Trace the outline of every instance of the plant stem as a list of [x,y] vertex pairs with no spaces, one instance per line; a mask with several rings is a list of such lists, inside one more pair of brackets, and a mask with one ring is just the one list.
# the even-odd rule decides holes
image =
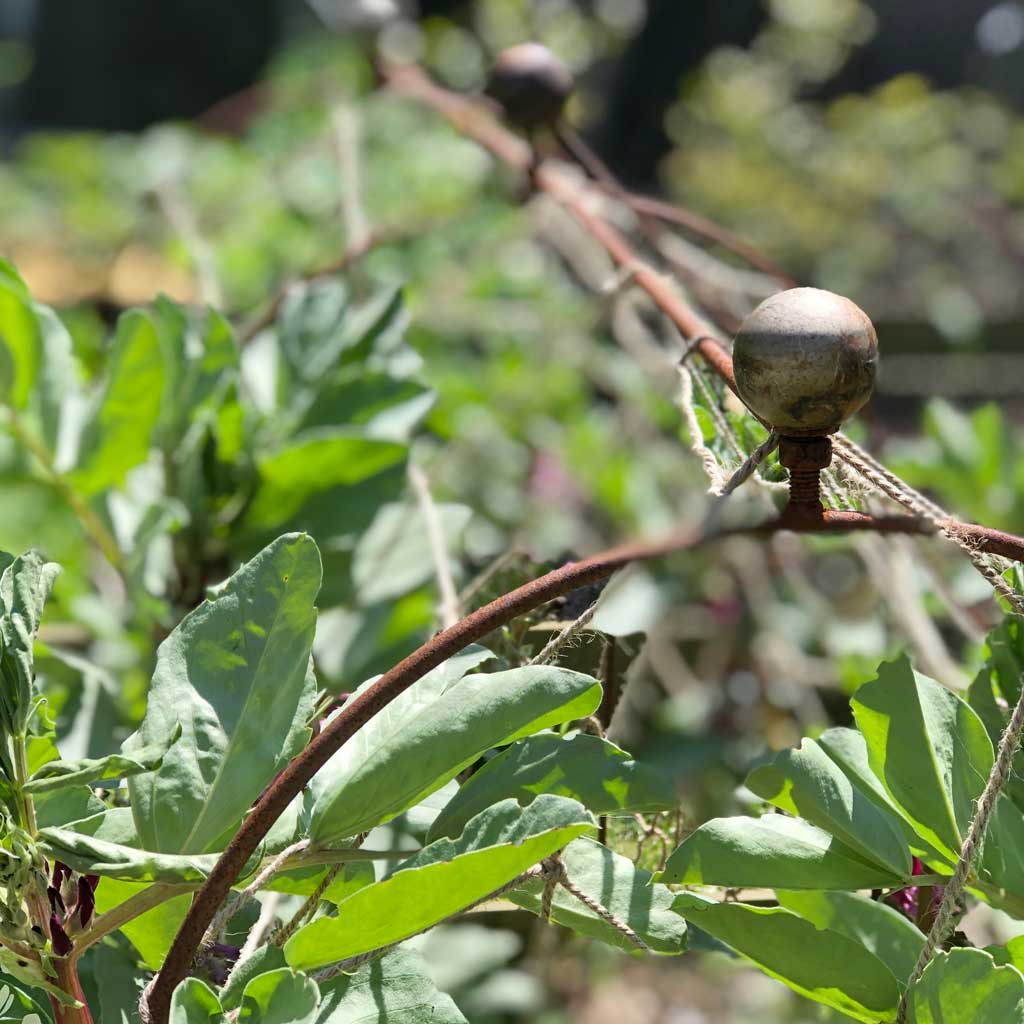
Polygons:
[[18,416],[12,408],[8,408],[8,425],[16,440],[35,457],[52,483],[78,518],[84,529],[112,566],[120,572],[123,568],[122,553],[116,540],[103,522],[87,501],[74,487],[64,474],[56,468],[51,454],[39,438],[30,430],[26,429]]
[[77,956],[55,958],[53,962],[57,975],[57,982],[61,989],[80,1003],[78,1007],[61,1004],[54,996],[49,996],[53,1011],[55,1024],[94,1024],[94,1019],[87,1004],[77,971]]
[[37,832],[37,823],[33,799],[30,794],[25,792],[24,787],[28,780],[28,772],[26,748],[26,736],[24,734],[13,737],[15,779],[14,781],[22,816],[22,826],[33,838]]

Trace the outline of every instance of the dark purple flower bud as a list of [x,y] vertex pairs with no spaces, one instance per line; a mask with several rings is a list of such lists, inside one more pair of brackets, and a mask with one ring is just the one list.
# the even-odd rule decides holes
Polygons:
[[73,949],[73,943],[64,930],[59,919],[56,914],[51,914],[49,926],[53,950],[55,955],[63,957],[70,955]]
[[93,892],[95,892],[100,880],[100,875],[87,875],[84,876],[86,880],[89,884]]
[[47,893],[52,913],[63,915],[66,911],[64,901],[58,888],[51,886],[47,888]]
[[86,877],[80,875],[78,885],[78,893],[77,910],[83,927],[87,927],[93,915],[95,908],[95,899],[93,889]]
[[240,954],[240,947],[219,943],[214,943],[209,947],[212,954],[233,963],[237,960]]
[[59,861],[54,861],[51,884],[56,889],[60,888],[64,877],[69,877],[71,873],[71,869]]

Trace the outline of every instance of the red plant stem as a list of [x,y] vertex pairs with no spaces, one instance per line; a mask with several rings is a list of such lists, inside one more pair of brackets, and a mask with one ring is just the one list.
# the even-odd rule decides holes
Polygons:
[[87,1004],[78,974],[76,956],[54,958],[52,962],[57,974],[57,983],[62,990],[79,1001],[82,1005],[78,1008],[63,1005],[51,994],[50,1001],[54,1016],[55,1024],[94,1024],[94,1019]]

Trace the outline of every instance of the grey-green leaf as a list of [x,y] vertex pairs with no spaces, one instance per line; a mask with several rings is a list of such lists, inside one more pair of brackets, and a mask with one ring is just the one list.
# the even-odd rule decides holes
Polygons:
[[24,786],[24,791],[38,794],[88,783],[121,779],[156,770],[160,767],[169,749],[181,736],[182,728],[179,722],[170,734],[162,740],[137,749],[131,757],[116,754],[96,759],[61,760],[49,761],[40,768]]
[[238,1018],[239,1024],[312,1024],[316,1018],[320,997],[316,984],[310,979],[287,968],[281,968],[256,976],[245,986]]
[[908,876],[911,870],[911,856],[897,816],[881,807],[864,792],[814,740],[804,738],[799,749],[780,750],[769,764],[758,767],[746,778],[747,787],[782,810],[802,818],[834,835],[866,860],[879,864],[898,876]]
[[857,722],[866,740],[870,765],[889,795],[919,836],[955,863],[974,810],[974,804],[983,789],[993,762],[993,748],[983,723],[967,703],[935,681],[914,671],[906,657],[880,665],[878,679],[860,686],[851,702]]
[[420,954],[401,945],[380,958],[362,966],[353,975],[343,974],[321,985],[322,1002],[315,1024],[436,1024],[469,1024],[450,997],[437,989]]
[[34,669],[33,647],[45,604],[60,569],[58,565],[45,561],[37,552],[28,552],[7,565],[0,577],[0,598],[3,613],[0,619],[0,637],[2,641],[2,670],[4,685],[0,688],[4,710],[10,728],[16,733],[23,732],[32,705]]
[[150,315],[142,310],[130,310],[119,318],[104,391],[93,418],[86,430],[81,458],[71,478],[76,489],[85,496],[91,496],[122,482],[128,470],[146,461],[149,455],[152,435],[160,416],[166,380],[166,369],[157,329]]
[[363,726],[314,779],[311,788],[314,798],[309,834],[316,845],[351,836],[387,821],[438,789],[485,751],[525,735],[591,714],[600,702],[601,686],[588,676],[554,666],[529,666],[497,673],[461,674],[454,679],[442,672],[430,672]]
[[169,1024],[221,1024],[225,1019],[215,992],[204,982],[196,978],[188,978],[176,987],[172,997],[169,1019]]
[[286,959],[294,968],[309,969],[383,947],[410,937],[481,900],[594,826],[594,819],[579,803],[544,794],[523,810],[515,800],[505,800],[472,819],[456,842],[442,838],[403,862],[391,877],[361,889],[340,904],[337,916],[319,918],[298,931],[285,946]]
[[130,881],[189,883],[202,883],[217,860],[217,854],[192,855],[164,854],[134,848],[68,829],[53,827],[39,830],[40,846],[50,858],[65,863],[82,874],[95,874]]
[[977,949],[954,949],[947,953],[940,953],[929,963],[921,977],[908,993],[908,1024],[957,1024],[969,1022],[991,1022],[1001,1024],[1021,1024],[1024,1020],[1024,975],[1011,965],[998,966],[987,952]]
[[[651,873],[634,865],[632,861],[587,838],[572,841],[561,855],[570,880],[620,920],[629,925],[652,951],[669,954],[680,954],[686,947],[686,929],[684,920],[672,909],[675,895],[667,886],[653,882]],[[552,920],[580,933],[629,951],[637,948],[624,934],[597,914],[566,889],[559,887],[555,892],[552,904]],[[539,913],[544,882],[538,878],[512,891],[506,898],[535,913]]]
[[909,978],[915,966],[926,938],[908,918],[886,903],[855,892],[804,891],[800,892],[777,891],[777,898],[782,906],[796,913],[820,929],[833,931],[854,940],[874,954],[900,979]]
[[802,820],[781,815],[767,815],[761,818],[737,817],[712,819],[701,826],[684,841],[669,858],[660,880],[668,883],[797,889],[826,889],[849,890],[897,885],[907,881],[910,871],[904,876],[866,860],[835,837]]
[[622,749],[601,738],[581,733],[565,739],[554,733],[541,733],[518,741],[473,774],[444,808],[431,827],[429,838],[457,835],[468,820],[493,803],[513,796],[524,806],[541,793],[551,793],[578,800],[596,814],[657,811],[674,808],[679,800],[672,780],[632,758]]
[[676,895],[675,908],[693,925],[711,935],[754,963],[763,971],[806,997],[833,1007],[855,1019],[870,1024],[894,1019],[900,990],[896,979],[885,963],[856,941],[830,930],[820,930],[812,923],[783,908],[760,908],[736,902],[718,903],[696,894],[683,892]]
[[316,620],[314,602],[321,583],[321,563],[315,543],[307,535],[291,534],[279,538],[239,569],[212,597],[187,616],[160,647],[143,725],[122,747],[129,758],[167,733],[180,720],[183,734],[167,754],[159,770],[129,780],[132,809],[142,847],[168,853],[201,853],[217,847],[280,769],[308,739],[306,724],[312,709],[315,682],[309,673],[311,644]]

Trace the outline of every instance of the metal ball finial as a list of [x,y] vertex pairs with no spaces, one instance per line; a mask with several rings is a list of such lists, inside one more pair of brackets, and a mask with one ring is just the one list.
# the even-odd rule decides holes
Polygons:
[[499,54],[489,76],[485,93],[502,105],[510,122],[526,132],[541,128],[551,128],[558,120],[567,101],[574,89],[574,79],[566,65],[546,46],[534,41],[510,46]]
[[852,301],[826,290],[806,287],[781,291],[762,302],[741,324],[733,347],[733,363],[738,395],[758,417],[785,437],[813,437],[834,434],[846,420],[866,403],[872,392],[877,366],[877,336],[869,317]]

